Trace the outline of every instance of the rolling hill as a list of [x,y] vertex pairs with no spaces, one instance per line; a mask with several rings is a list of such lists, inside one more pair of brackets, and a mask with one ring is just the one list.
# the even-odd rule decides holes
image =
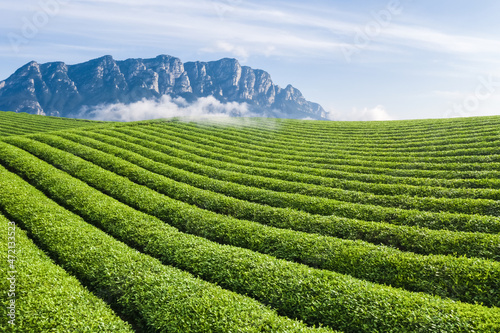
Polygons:
[[7,232],[2,238],[1,267],[8,279],[2,279],[3,301],[2,331],[14,320],[16,331],[145,332],[500,332],[500,117],[380,122],[332,122],[253,118],[227,118],[197,122],[169,119],[128,123],[92,122],[1,112],[0,119],[0,221]]
[[57,130],[86,127],[105,124],[105,122],[88,120],[57,117],[45,116],[47,117],[42,117],[35,115],[25,113],[5,112],[0,112],[0,137],[4,137],[14,135],[22,135],[45,132]]

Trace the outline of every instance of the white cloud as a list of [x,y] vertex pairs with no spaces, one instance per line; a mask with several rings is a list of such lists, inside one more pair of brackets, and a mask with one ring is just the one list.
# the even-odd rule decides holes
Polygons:
[[355,107],[350,113],[344,113],[336,111],[330,111],[329,116],[330,120],[343,121],[379,121],[392,120],[394,119],[385,109],[383,105],[379,105],[371,109],[365,108],[361,110],[357,110]]
[[[9,44],[0,46],[0,79],[5,78],[31,59],[41,62],[62,61],[71,64],[110,54],[119,59],[142,57],[150,58],[162,53],[180,57],[183,61],[194,60],[206,61],[229,56],[239,58],[244,64],[265,69],[278,81],[292,84],[304,91],[319,90],[342,80],[353,80],[364,71],[364,77],[378,86],[406,85],[404,93],[409,96],[418,91],[431,95],[432,90],[441,89],[428,99],[413,104],[442,104],[443,99],[461,103],[467,95],[458,96],[455,90],[466,90],[462,81],[500,67],[500,38],[494,35],[494,27],[469,28],[456,23],[449,24],[431,9],[421,13],[408,1],[399,1],[408,5],[373,37],[353,64],[343,67],[346,63],[341,49],[356,46],[356,33],[365,29],[374,18],[370,11],[384,10],[389,0],[380,3],[380,9],[373,4],[345,5],[339,2],[327,2],[215,0],[145,0],[140,2],[129,0],[55,0],[64,4],[58,14],[50,17],[50,22],[39,28],[39,33],[15,54]],[[0,29],[5,36],[9,33],[21,34],[26,20],[32,21],[33,15],[40,11],[40,3],[54,0],[0,1]],[[391,116],[378,108],[357,110],[337,117],[344,119],[377,119]],[[344,100],[350,95],[341,90],[336,95],[324,88],[322,103],[349,105],[356,102]],[[371,98],[398,99],[395,95],[383,96],[377,86],[368,92],[357,85],[360,93]],[[488,4],[481,6],[481,12],[494,12]],[[387,69],[388,75],[375,73],[374,69]],[[465,10],[462,17],[470,22],[474,21]],[[410,107],[402,101],[398,113]],[[487,101],[480,108],[490,107]],[[416,110],[422,106],[412,105]]]
[[[173,1],[148,0],[138,3],[130,0],[78,1],[66,1],[59,14],[41,31],[62,46],[76,40],[85,41],[97,49],[104,47],[121,50],[124,43],[141,47],[158,47],[161,43],[195,48],[203,53],[228,53],[244,60],[254,55],[289,57],[309,57],[326,59],[341,56],[341,48],[352,44],[357,31],[369,23],[364,15],[332,11],[332,4],[312,9],[292,3],[277,6],[271,2],[266,4],[234,0],[201,1],[195,0]],[[381,30],[380,36],[376,36],[367,48],[378,53],[397,53],[407,48],[413,48],[436,52],[443,52],[466,56],[475,56],[481,52],[500,57],[500,40],[448,33],[422,26],[403,24],[399,22],[392,22]],[[1,6],[19,14],[18,20],[12,19],[13,15],[0,14],[0,22],[10,19],[7,31],[19,32],[22,25],[22,16],[30,16],[32,12],[24,10],[26,6],[7,2]],[[35,44],[37,53],[44,53],[42,44]],[[45,43],[50,51],[58,53],[64,49],[53,49]],[[29,0],[29,4],[36,7],[37,1]],[[225,9],[221,16],[220,5]]]
[[222,52],[234,55],[239,60],[243,62],[247,61],[249,54],[247,50],[243,47],[241,46],[237,46],[231,43],[224,41],[218,41],[215,43],[215,47],[211,47],[203,48],[202,51],[210,53],[213,53]]
[[448,99],[458,99],[462,97],[463,95],[464,94],[459,91],[448,91],[434,90],[436,91],[432,91],[432,95]]
[[84,117],[89,119],[105,121],[118,121],[125,122],[165,118],[182,117],[191,120],[199,120],[205,118],[215,119],[220,118],[228,118],[231,116],[239,116],[248,117],[255,116],[249,109],[248,104],[234,102],[226,103],[222,103],[211,96],[199,99],[193,103],[189,103],[183,98],[173,98],[167,95],[157,100],[145,100],[130,104],[122,104],[124,103],[100,105],[90,108],[84,108],[78,116]]

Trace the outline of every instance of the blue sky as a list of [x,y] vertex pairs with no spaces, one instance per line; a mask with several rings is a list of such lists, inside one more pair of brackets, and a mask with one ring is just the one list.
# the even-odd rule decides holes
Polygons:
[[242,64],[268,71],[276,84],[284,86],[290,83],[302,91],[307,99],[320,103],[331,113],[332,119],[347,120],[407,119],[461,116],[500,115],[500,2],[491,0],[475,1],[379,0],[365,1],[315,1],[173,0],[24,0],[20,1],[1,1],[0,6],[0,80],[5,79],[19,67],[31,60],[40,62],[63,61],[69,64],[81,62],[108,54],[119,60],[133,57],[150,58],[162,54],[177,56],[184,61],[202,60],[207,61],[228,57],[238,58]]

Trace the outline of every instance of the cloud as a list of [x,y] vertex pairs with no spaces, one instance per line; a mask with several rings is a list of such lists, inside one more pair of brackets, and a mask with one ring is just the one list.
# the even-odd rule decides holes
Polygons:
[[214,119],[221,118],[228,118],[232,116],[250,117],[255,116],[249,109],[248,104],[235,102],[223,103],[211,96],[199,99],[193,103],[189,103],[181,97],[173,98],[167,95],[163,95],[159,100],[145,100],[130,104],[125,104],[121,103],[101,105],[92,108],[86,107],[81,110],[78,116],[93,120],[126,122],[164,118],[182,117],[190,120],[200,120],[206,118]]
[[357,110],[355,107],[350,113],[343,113],[336,111],[330,111],[329,116],[330,120],[343,121],[378,121],[395,120],[385,109],[383,105],[379,105],[371,109],[365,108],[361,110]]
[[458,99],[463,96],[463,95],[464,94],[459,91],[451,91],[433,90],[431,94],[435,96],[450,99]]
[[[275,4],[232,0],[194,0],[174,1],[146,0],[140,3],[129,0],[94,0],[82,1],[64,0],[61,10],[47,26],[41,29],[40,42],[22,51],[30,54],[59,53],[65,51],[64,45],[76,45],[74,41],[91,45],[98,50],[104,48],[112,49],[108,53],[122,52],[124,44],[138,47],[158,49],[158,45],[172,45],[169,47],[194,49],[204,53],[228,53],[240,58],[246,59],[252,56],[275,56],[292,58],[307,57],[318,59],[330,59],[342,56],[341,50],[355,43],[356,32],[365,28],[374,19],[364,16],[369,13],[342,12],[332,9],[333,5],[303,6],[298,3],[282,3],[279,7]],[[379,53],[395,53],[404,51],[408,48],[476,57],[480,53],[490,54],[495,60],[500,54],[500,43],[498,39],[476,37],[444,32],[415,24],[401,24],[398,16],[394,16],[394,20],[383,26],[380,33],[369,46],[370,50]],[[24,4],[4,2],[0,7],[7,9],[0,14],[0,26],[7,31],[19,33],[23,23],[22,17],[30,18],[37,7],[37,0],[28,0],[31,7]],[[97,51],[93,54],[100,56],[102,52]],[[48,43],[44,38],[49,38],[53,43]]]
[[248,57],[249,57],[249,53],[244,47],[240,46],[224,41],[217,41],[214,47],[210,47],[204,48],[202,50],[203,52],[212,53],[225,52],[223,53],[231,54],[238,58],[238,60],[243,62],[247,61]]
[[[381,86],[401,88],[410,97],[417,91],[443,90],[443,95],[436,94],[433,98],[436,105],[445,98],[454,99],[452,94],[444,97],[445,91],[463,90],[463,82],[500,66],[500,39],[486,22],[471,23],[477,21],[471,14],[488,16],[490,20],[494,19],[493,5],[476,6],[470,3],[466,8],[481,7],[480,11],[462,9],[464,22],[459,22],[460,16],[448,20],[434,14],[440,10],[423,10],[425,6],[406,0],[394,1],[405,5],[401,15],[395,15],[376,26],[365,47],[356,37],[377,22],[373,14],[385,10],[390,0],[377,4],[355,5],[339,2],[329,2],[214,0],[146,0],[139,2],[131,0],[27,0],[0,2],[0,29],[6,37],[8,33],[22,34],[26,21],[34,23],[33,16],[40,12],[40,4],[55,1],[64,2],[58,14],[50,17],[50,22],[37,28],[40,32],[15,54],[8,42],[0,48],[0,79],[4,79],[30,60],[42,62],[61,61],[71,64],[110,54],[116,59],[137,58],[150,58],[160,54],[169,54],[180,58],[184,61],[193,60],[209,61],[225,57],[236,57],[245,65],[264,69],[273,75],[274,80],[284,84],[291,83],[304,91],[314,91],[320,103],[341,104],[353,103],[345,89],[339,90],[337,97],[327,87],[335,88],[336,82],[356,80],[363,75],[367,84],[375,82],[378,86],[369,91],[362,91],[362,84],[355,87],[368,98],[381,98]],[[408,108],[429,110],[430,98],[407,106],[403,101],[399,108],[409,113]],[[362,51],[348,67],[343,50],[353,49]],[[356,110],[347,115],[338,118],[369,117],[369,110]],[[382,99],[399,99],[390,93]],[[426,110],[426,117],[433,114]]]

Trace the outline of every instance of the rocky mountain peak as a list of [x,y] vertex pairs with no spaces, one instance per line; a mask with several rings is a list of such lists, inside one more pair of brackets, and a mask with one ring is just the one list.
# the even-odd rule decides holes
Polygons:
[[273,83],[269,73],[241,65],[236,59],[226,58],[216,61],[183,63],[180,59],[167,55],[162,55],[149,59],[129,59],[117,62],[111,54],[79,64],[69,65],[62,62],[54,62],[42,64],[32,61],[21,67],[7,79],[0,82],[0,110],[4,110],[61,116],[75,115],[79,112],[101,104],[131,103],[146,99],[157,99],[165,95],[184,98],[188,101],[194,101],[199,98],[212,96],[222,102],[230,102],[247,103],[255,114],[295,118],[305,118],[324,119],[326,114],[320,105],[307,101],[298,90],[290,85],[283,89]]

